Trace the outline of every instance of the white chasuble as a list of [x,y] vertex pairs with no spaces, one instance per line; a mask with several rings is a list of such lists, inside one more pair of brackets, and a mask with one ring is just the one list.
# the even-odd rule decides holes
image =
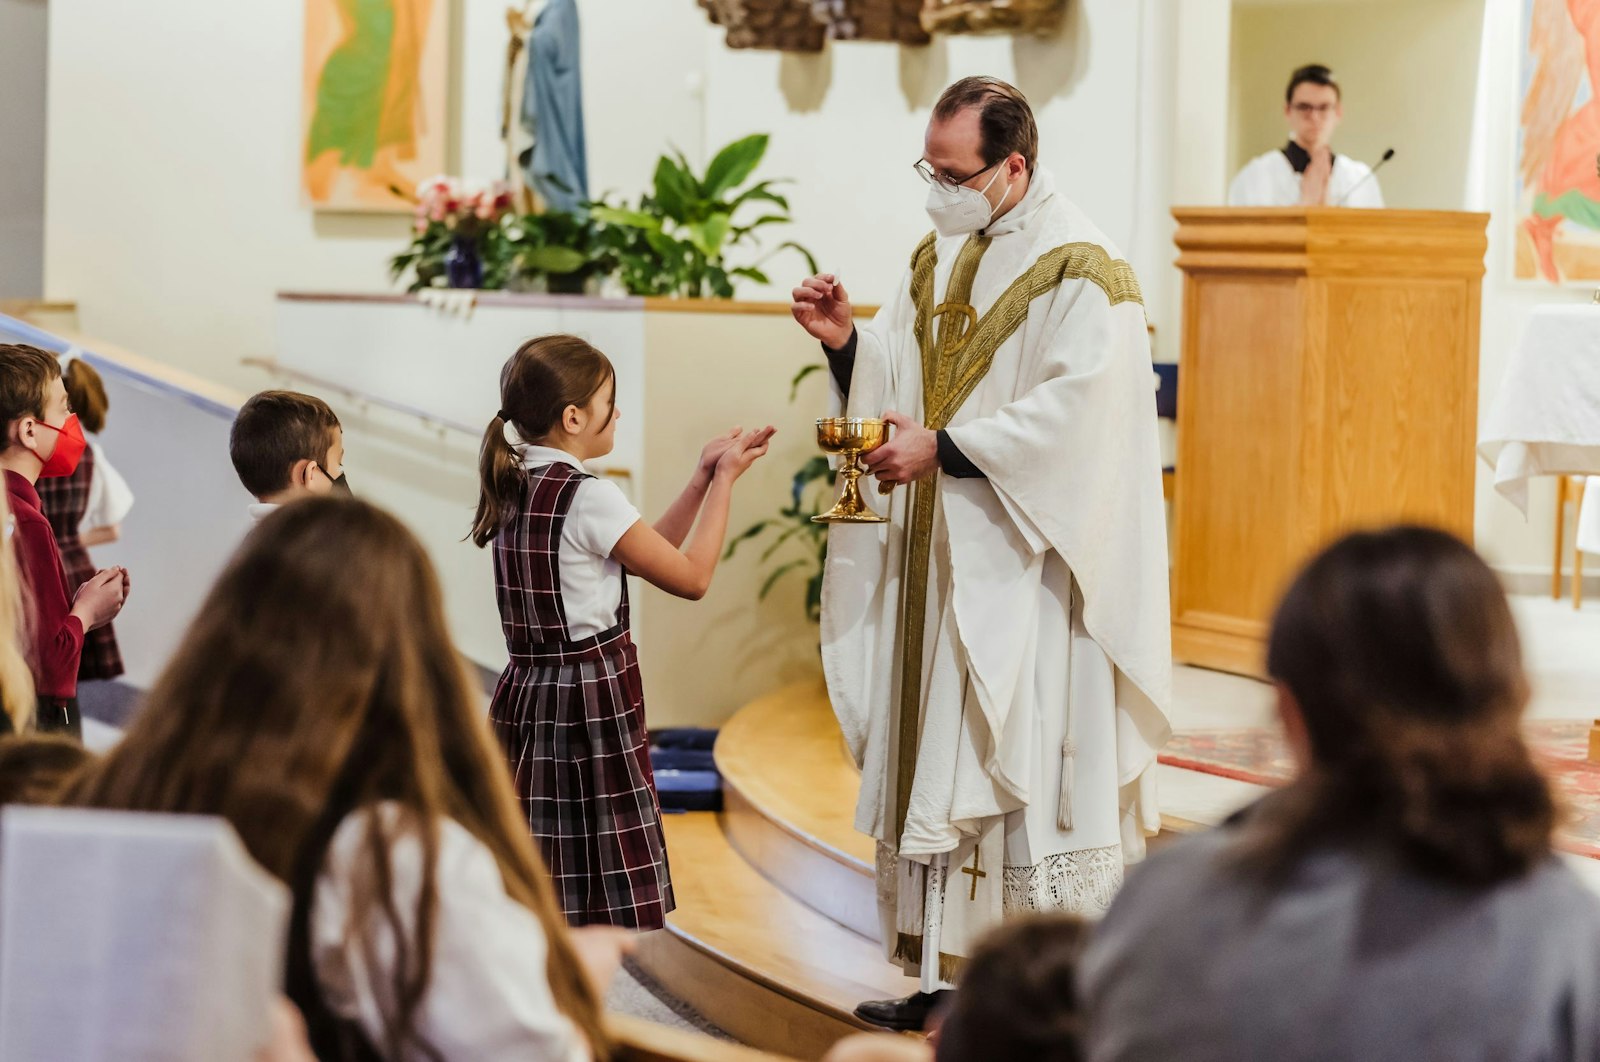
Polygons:
[[866,491],[890,524],[835,526],[830,533],[822,618],[823,656],[830,697],[863,778],[855,826],[879,841],[879,897],[886,949],[932,988],[948,980],[982,934],[1014,911],[1101,912],[1159,824],[1151,767],[1169,733],[1170,659],[1167,549],[1148,332],[1136,278],[1111,245],[1040,168],[1022,202],[978,236],[923,240],[897,297],[860,329],[846,408],[853,417],[897,411],[947,434],[985,478],[934,476],[884,498]]

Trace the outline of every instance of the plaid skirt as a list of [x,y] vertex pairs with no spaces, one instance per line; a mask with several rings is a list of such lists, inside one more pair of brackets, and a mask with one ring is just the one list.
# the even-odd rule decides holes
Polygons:
[[499,680],[490,709],[491,725],[505,750],[529,827],[546,861],[560,905],[571,925],[606,924],[641,930],[659,929],[675,906],[649,754],[636,649],[625,626],[621,625],[582,641],[520,647]]

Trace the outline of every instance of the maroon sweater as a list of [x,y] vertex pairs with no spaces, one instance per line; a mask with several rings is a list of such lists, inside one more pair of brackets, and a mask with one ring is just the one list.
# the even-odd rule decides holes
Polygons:
[[39,696],[66,699],[76,697],[78,672],[85,631],[79,618],[70,615],[71,603],[65,570],[51,525],[41,511],[39,497],[32,483],[15,472],[5,471],[5,481],[10,509],[15,521],[14,544],[24,590],[23,598],[33,642],[27,653]]

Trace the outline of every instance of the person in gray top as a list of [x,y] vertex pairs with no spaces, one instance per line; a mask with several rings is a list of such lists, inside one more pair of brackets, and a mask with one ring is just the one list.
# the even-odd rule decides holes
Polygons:
[[1348,536],[1314,559],[1292,584],[1274,620],[1267,657],[1283,724],[1299,767],[1297,779],[1213,831],[1177,842],[1132,874],[1086,950],[1081,975],[1091,1062],[1360,1060],[1364,1062],[1600,1060],[1600,900],[1551,852],[1556,806],[1518,728],[1529,693],[1510,609],[1493,573],[1467,545],[1441,531],[1403,527]]

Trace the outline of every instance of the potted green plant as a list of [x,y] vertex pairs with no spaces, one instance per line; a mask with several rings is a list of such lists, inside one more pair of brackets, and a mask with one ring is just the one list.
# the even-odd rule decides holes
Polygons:
[[521,289],[543,286],[550,293],[584,294],[592,279],[608,275],[617,268],[616,257],[606,244],[596,221],[586,213],[548,211],[510,219],[504,227],[508,259],[508,288]]
[[[772,534],[759,559],[764,564],[776,561],[768,572],[758,593],[758,600],[764,600],[785,576],[795,571],[806,575],[804,606],[808,619],[814,623],[820,621],[828,526],[811,520],[832,505],[834,472],[827,457],[820,454],[809,458],[792,477],[788,502],[773,516],[756,522],[732,538],[725,550],[724,559],[731,558],[741,544]],[[800,384],[809,376],[824,369],[820,363],[804,367],[791,382],[790,403],[795,400]]]
[[[810,272],[818,271],[814,257],[800,244],[788,240],[747,264],[733,265],[729,252],[756,246],[758,229],[791,223],[788,200],[773,189],[775,181],[763,180],[747,185],[766,152],[769,137],[759,133],[731,143],[716,154],[702,174],[696,174],[680,151],[659,158],[650,189],[635,206],[595,203],[591,215],[602,225],[601,237],[616,259],[619,280],[630,294],[732,298],[737,278],[770,283],[760,266],[772,255],[787,249],[801,254]],[[751,216],[757,207],[764,209],[760,216]]]

